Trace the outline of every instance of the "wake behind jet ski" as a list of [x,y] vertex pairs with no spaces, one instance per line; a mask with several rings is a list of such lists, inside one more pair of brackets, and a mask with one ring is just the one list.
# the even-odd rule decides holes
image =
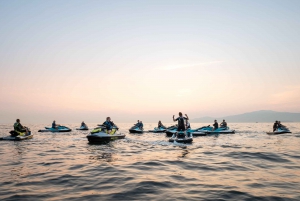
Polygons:
[[87,125],[83,122],[82,121],[80,128],[76,128],[76,130],[89,130]]
[[143,124],[142,121],[140,121],[138,120],[137,124],[136,124],[128,130],[130,131],[128,132],[133,133],[143,133],[144,132],[143,128]]

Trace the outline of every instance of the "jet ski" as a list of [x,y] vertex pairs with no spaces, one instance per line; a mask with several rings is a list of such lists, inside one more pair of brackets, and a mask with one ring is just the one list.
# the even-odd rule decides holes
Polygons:
[[47,127],[46,126],[44,130],[40,130],[37,132],[68,132],[72,131],[71,129],[65,126],[58,126],[57,128]]
[[167,129],[165,127],[161,127],[159,128],[155,127],[154,130],[150,130],[147,132],[160,133],[166,132]]
[[80,128],[76,128],[76,130],[89,130],[87,126],[81,126]]
[[193,132],[192,132],[194,136],[204,136],[208,134],[234,134],[235,132],[235,130],[230,130],[230,128],[228,127],[219,127],[219,128],[214,130],[213,127],[209,126],[205,126],[207,127],[202,127],[197,130]]
[[193,139],[193,134],[189,133],[191,134],[185,134],[187,133],[183,131],[179,131],[177,134],[177,137],[175,132],[175,134],[173,134],[173,135],[169,140],[169,142],[186,143],[192,143]]
[[173,134],[177,133],[177,125],[173,125],[173,126],[168,127],[166,131],[166,135],[169,137],[174,135]]
[[143,133],[144,132],[143,128],[138,127],[135,125],[129,129],[129,132],[132,133]]
[[32,135],[30,130],[28,135],[27,133],[27,136],[25,132],[18,132],[11,130],[13,131],[8,132],[12,135],[5,137],[0,137],[0,140],[6,140],[19,141],[33,138],[33,135]]
[[112,132],[108,134],[105,126],[100,126],[98,127],[97,127],[93,130],[92,130],[90,134],[86,136],[88,139],[89,143],[104,143],[115,140],[120,139],[121,139],[125,138],[125,134],[120,133],[118,132],[118,128],[117,126],[113,126],[111,131]]
[[277,129],[273,132],[267,132],[268,135],[277,135],[281,134],[292,133],[288,128],[284,127],[281,127]]

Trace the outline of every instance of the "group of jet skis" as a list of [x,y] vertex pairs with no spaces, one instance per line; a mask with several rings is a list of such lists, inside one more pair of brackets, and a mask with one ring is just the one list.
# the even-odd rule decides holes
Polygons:
[[[169,127],[164,126],[161,121],[158,122],[158,126],[147,132],[160,133],[166,133],[167,136],[170,137],[169,142],[174,142],[191,143],[193,140],[193,136],[204,136],[212,134],[234,134],[236,130],[230,130],[225,120],[219,125],[216,119],[212,127],[210,125],[201,127],[200,128],[192,129],[190,125],[188,116],[185,113],[185,118],[180,111],[178,116],[175,120],[175,116],[173,114],[173,121],[176,122],[177,120],[177,124]],[[102,124],[98,124],[86,137],[90,143],[101,143],[108,142],[113,140],[125,138],[125,134],[118,132],[119,129],[117,125],[112,122],[110,117],[107,117],[105,122]],[[0,140],[18,140],[31,139],[33,136],[29,128],[22,126],[19,119],[17,119],[14,125],[14,130],[10,131],[10,136],[4,137],[0,137]],[[38,131],[39,132],[50,132],[54,133],[59,132],[69,132],[73,130],[65,126],[57,124],[53,120],[52,126]],[[280,121],[276,121],[273,126],[273,132],[267,132],[267,134],[272,135],[282,134],[287,133],[291,133],[288,128],[281,124]],[[137,120],[139,121],[133,126],[129,129],[129,133],[137,133],[139,134],[144,133],[143,125],[142,121]],[[80,128],[76,128],[76,130],[89,130],[88,126],[82,121]]]

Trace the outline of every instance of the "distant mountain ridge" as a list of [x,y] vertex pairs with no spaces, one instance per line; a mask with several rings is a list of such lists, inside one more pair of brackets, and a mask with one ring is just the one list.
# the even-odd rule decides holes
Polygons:
[[199,122],[212,123],[216,118],[219,122],[224,119],[228,122],[234,122],[238,123],[247,122],[273,122],[276,120],[284,122],[300,122],[300,113],[280,112],[273,111],[269,110],[259,110],[261,111],[256,111],[242,114],[227,116],[218,118],[210,117],[204,117],[192,119],[191,118],[190,122],[198,123]]

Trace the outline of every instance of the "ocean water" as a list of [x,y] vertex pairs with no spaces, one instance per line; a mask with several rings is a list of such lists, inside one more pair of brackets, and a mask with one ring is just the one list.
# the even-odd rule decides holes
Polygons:
[[[262,123],[232,123],[229,128],[237,130],[236,134],[226,135],[222,134],[218,135],[199,137],[194,137],[194,142],[190,145],[174,143],[169,143],[165,134],[146,133],[142,134],[129,134],[128,130],[132,124],[118,124],[121,132],[126,133],[126,138],[103,145],[89,145],[86,136],[89,131],[73,131],[69,133],[38,133],[37,131],[47,125],[29,125],[35,137],[30,140],[17,142],[9,141],[0,141],[0,200],[160,200],[300,200],[300,123],[285,123],[293,133],[284,135],[270,136],[264,133],[272,129],[272,124]],[[6,136],[11,129],[13,125],[0,125],[0,136]],[[152,129],[157,125],[153,123],[144,125],[145,130]],[[193,128],[204,126],[204,124],[191,124]],[[65,124],[72,129],[76,128],[76,124]],[[87,124],[91,128],[97,124]]]

